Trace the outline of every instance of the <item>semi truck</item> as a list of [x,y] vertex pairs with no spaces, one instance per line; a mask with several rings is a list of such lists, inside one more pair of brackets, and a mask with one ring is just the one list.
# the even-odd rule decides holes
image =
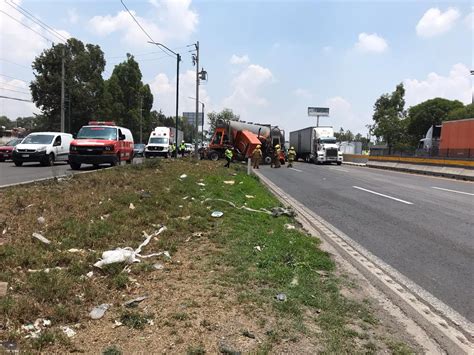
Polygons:
[[461,158],[474,158],[474,118],[469,119],[466,119],[449,121],[445,121],[442,123],[440,140],[439,145],[439,155],[441,156]]
[[[273,148],[278,144],[283,148],[285,139],[283,130],[276,126],[272,126],[269,124],[257,124],[252,122],[236,121],[217,121],[216,128],[210,141],[209,146],[201,151],[201,157],[216,160],[223,157],[226,149],[231,148],[234,152],[235,159],[243,160],[250,157],[257,145],[261,145],[263,156],[263,163],[270,164],[272,160]],[[283,149],[279,160],[284,163],[285,159]]]
[[308,163],[315,163],[319,164],[328,163],[337,163],[337,165],[342,164],[343,158],[342,152],[340,151],[335,139],[333,128],[329,126],[321,126],[317,127],[309,127],[295,131],[290,132],[290,146],[294,147],[297,153],[297,159],[302,159]]
[[[171,144],[176,144],[176,129],[173,127],[155,127],[151,133],[147,144],[144,153],[145,158],[148,158],[157,156],[170,157],[171,153],[170,148]],[[183,133],[181,130],[177,130],[178,146],[183,140]]]

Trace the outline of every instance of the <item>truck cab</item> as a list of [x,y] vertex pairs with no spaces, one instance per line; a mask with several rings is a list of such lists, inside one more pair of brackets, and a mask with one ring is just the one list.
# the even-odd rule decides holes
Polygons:
[[69,154],[69,164],[73,170],[79,170],[82,164],[91,164],[95,166],[102,164],[109,164],[112,166],[119,165],[123,160],[130,164],[133,158],[134,140],[131,132],[127,128],[116,126],[114,122],[108,121],[104,122],[98,121],[92,121],[87,125],[82,127],[79,131],[76,138],[71,142]]
[[318,164],[335,162],[337,165],[341,165],[343,160],[343,156],[339,149],[335,137],[320,137],[315,141],[316,145],[316,150],[315,148],[316,156],[312,159]]
[[[176,140],[175,129],[171,127],[156,127],[150,134],[150,136],[144,152],[145,158],[160,156],[165,157],[170,157],[171,153],[171,144],[174,144]],[[181,142],[183,134],[182,131],[178,131],[178,142]]]

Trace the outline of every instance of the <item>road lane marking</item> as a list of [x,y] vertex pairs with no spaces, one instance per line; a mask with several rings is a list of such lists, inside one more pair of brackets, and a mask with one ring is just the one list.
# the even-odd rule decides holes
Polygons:
[[437,187],[433,187],[435,186],[431,187],[434,189],[446,191],[451,192],[462,194],[473,196],[474,196],[474,193],[471,193],[460,191],[448,189]]
[[304,172],[301,170],[293,168],[289,168],[289,169],[299,172]]
[[349,172],[351,171],[341,168],[331,167],[328,169],[339,171]]
[[377,195],[387,198],[403,203],[410,205],[414,204],[413,203],[400,199],[387,195],[370,190],[356,186],[353,186],[353,188],[354,188],[371,193]]

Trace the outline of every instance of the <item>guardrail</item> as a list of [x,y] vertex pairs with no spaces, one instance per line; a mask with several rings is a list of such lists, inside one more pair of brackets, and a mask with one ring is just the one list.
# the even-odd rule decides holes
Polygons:
[[474,160],[462,160],[431,157],[411,157],[389,156],[371,156],[367,157],[369,161],[377,161],[396,162],[413,164],[422,165],[447,166],[454,166],[474,169]]

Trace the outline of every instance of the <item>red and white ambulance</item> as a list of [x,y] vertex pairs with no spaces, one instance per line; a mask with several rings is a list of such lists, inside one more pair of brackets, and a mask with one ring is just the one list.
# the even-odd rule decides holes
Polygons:
[[95,166],[102,164],[109,164],[112,166],[119,165],[121,161],[132,162],[133,158],[134,141],[133,136],[129,129],[118,126],[113,121],[92,121],[87,125],[82,127],[79,131],[75,139],[70,143],[70,150],[68,158],[70,166],[74,170],[79,170],[82,164],[91,164]]

